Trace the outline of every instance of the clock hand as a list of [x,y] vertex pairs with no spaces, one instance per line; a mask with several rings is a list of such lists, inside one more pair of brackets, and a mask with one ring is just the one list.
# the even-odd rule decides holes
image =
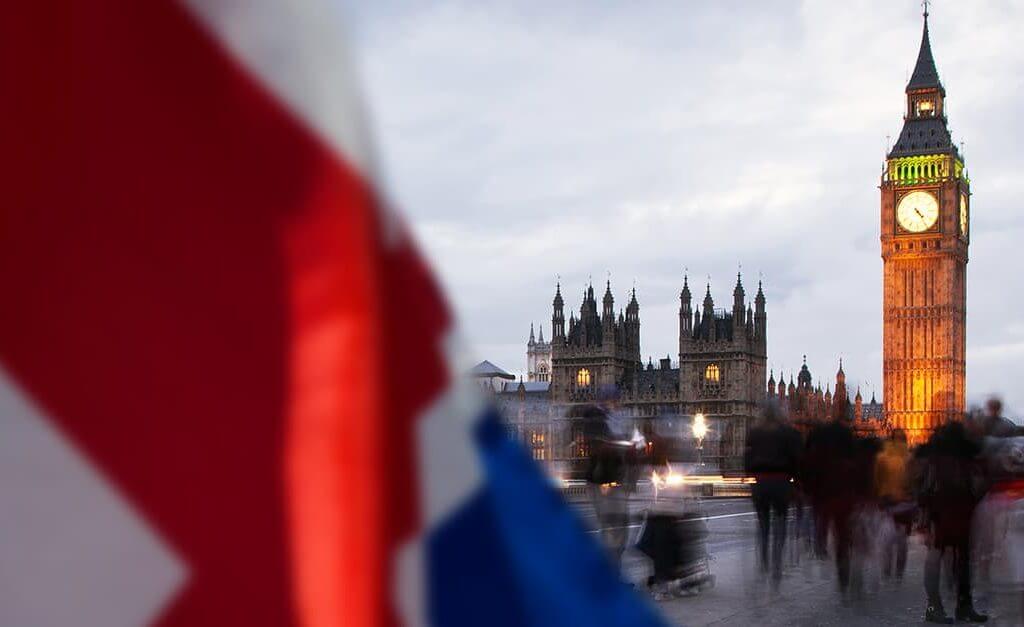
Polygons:
[[914,210],[917,214],[923,221],[924,217],[920,210],[919,209],[915,207]]

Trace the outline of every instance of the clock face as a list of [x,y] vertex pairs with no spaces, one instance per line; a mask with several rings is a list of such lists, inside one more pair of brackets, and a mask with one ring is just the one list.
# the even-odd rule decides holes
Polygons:
[[968,233],[968,206],[966,194],[961,194],[960,201],[960,231],[962,236],[966,237]]
[[900,226],[907,231],[914,233],[926,231],[934,226],[938,218],[939,210],[937,199],[931,193],[919,190],[908,193],[899,201],[896,212],[896,217]]

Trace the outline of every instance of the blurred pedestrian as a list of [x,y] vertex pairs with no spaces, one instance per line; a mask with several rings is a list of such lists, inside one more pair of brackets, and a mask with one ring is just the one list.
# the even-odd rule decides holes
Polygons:
[[[759,527],[758,544],[761,568],[766,575],[770,572],[773,584],[778,585],[781,579],[788,510],[793,488],[793,481],[798,475],[801,450],[801,438],[799,432],[787,424],[785,417],[776,403],[770,402],[764,405],[761,417],[748,434],[744,459],[746,475],[754,477],[756,482],[752,487],[752,499],[757,515]],[[769,539],[771,539],[771,549],[769,557]]]
[[850,552],[852,540],[852,515],[857,491],[855,438],[847,416],[839,412],[834,420],[813,428],[807,439],[804,454],[804,476],[815,517],[815,552],[823,560],[827,555],[827,542],[830,531],[833,537],[839,588],[843,596],[848,593],[850,581]]
[[577,410],[577,414],[582,418],[586,448],[588,454],[585,474],[589,499],[593,507],[599,532],[613,562],[618,566],[625,548],[628,535],[629,512],[628,503],[628,490],[625,485],[626,475],[626,457],[630,444],[616,438],[610,426],[608,413],[604,408],[596,405],[588,405]]
[[941,566],[945,554],[951,554],[957,594],[956,619],[983,623],[988,617],[975,610],[971,591],[970,550],[972,515],[981,496],[982,473],[978,459],[980,446],[969,437],[962,422],[951,422],[936,429],[926,444],[919,448],[918,453],[923,462],[918,497],[928,522],[929,546],[925,567],[925,584],[928,605],[925,616],[927,622],[950,624],[954,621],[945,614],[940,591]]
[[1019,430],[1017,425],[1002,415],[1002,402],[998,397],[994,396],[989,398],[986,404],[986,412],[981,427],[985,436],[998,438],[1013,437],[1018,434]]
[[916,507],[910,497],[908,467],[910,456],[905,430],[895,428],[884,444],[876,460],[874,475],[875,492],[881,509],[892,521],[896,531],[891,537],[883,539],[884,545],[882,549],[882,571],[884,578],[892,577],[895,560],[895,576],[897,581],[901,581],[905,571],[908,552],[908,540],[915,514]]
[[855,435],[854,440],[853,470],[851,480],[852,485],[853,505],[851,513],[851,535],[850,586],[852,594],[859,597],[864,593],[865,574],[866,566],[875,562],[878,551],[883,548],[878,539],[890,536],[888,519],[881,515],[875,493],[874,478],[876,459],[882,446],[880,440],[875,436],[859,437]]
[[989,480],[988,492],[976,510],[972,532],[972,542],[977,568],[977,585],[987,592],[987,596],[993,608],[998,607],[1000,619],[1008,624],[1024,624],[1024,436],[1010,438],[987,438],[984,454]]

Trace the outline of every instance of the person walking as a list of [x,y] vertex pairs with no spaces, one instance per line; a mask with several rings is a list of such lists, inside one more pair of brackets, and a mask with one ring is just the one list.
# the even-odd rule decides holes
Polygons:
[[808,486],[815,518],[815,552],[823,560],[827,555],[827,541],[830,530],[834,539],[836,567],[840,593],[846,598],[850,587],[850,553],[852,542],[852,516],[857,494],[857,482],[856,477],[857,459],[856,440],[846,412],[837,412],[834,419],[813,429],[808,436],[804,453],[804,484]]
[[627,443],[615,439],[606,409],[596,405],[587,405],[577,411],[582,420],[588,456],[585,474],[589,499],[594,509],[598,530],[616,568],[620,566],[628,535],[629,514],[626,463]]
[[908,551],[908,540],[916,508],[910,497],[908,475],[908,464],[910,457],[906,434],[902,429],[894,429],[877,456],[874,472],[875,493],[881,509],[892,519],[895,529],[893,536],[885,539],[882,552],[883,568],[883,576],[887,578],[892,577],[895,560],[895,575],[897,582],[902,581],[906,566]]
[[781,580],[788,510],[793,488],[793,481],[798,476],[801,451],[801,438],[799,432],[787,424],[785,417],[776,403],[769,403],[764,406],[761,418],[748,433],[744,458],[746,475],[754,478],[756,482],[752,487],[752,498],[758,520],[758,547],[762,572],[767,576],[770,572],[772,584],[777,587]]
[[944,555],[951,552],[956,583],[957,603],[955,615],[957,620],[973,622],[985,622],[989,616],[977,612],[973,605],[970,564],[971,528],[972,516],[980,498],[982,475],[978,460],[980,446],[969,437],[962,422],[951,422],[935,430],[927,443],[917,450],[922,462],[921,484],[919,488],[919,500],[928,520],[929,548],[926,559],[924,580],[928,603],[925,616],[926,622],[952,624],[954,620],[945,614],[940,591],[940,574]]
[[982,420],[981,428],[986,437],[1001,438],[1013,437],[1017,435],[1021,434],[1021,429],[1014,423],[1002,415],[1002,402],[998,397],[992,396],[986,403],[986,412]]

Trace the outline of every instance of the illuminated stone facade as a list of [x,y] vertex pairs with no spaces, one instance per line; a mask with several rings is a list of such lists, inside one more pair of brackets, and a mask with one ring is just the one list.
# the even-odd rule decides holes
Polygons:
[[551,386],[552,400],[557,403],[580,403],[598,400],[600,391],[614,389],[625,390],[631,386],[637,370],[641,368],[639,307],[634,290],[624,313],[620,311],[617,319],[614,308],[614,299],[609,282],[602,300],[602,309],[599,314],[593,286],[585,288],[578,318],[572,311],[567,325],[564,316],[564,304],[559,284],[553,304],[551,351],[552,371]]
[[895,427],[905,428],[912,442],[919,442],[944,421],[961,418],[965,407],[966,289],[969,236],[970,189],[963,158],[950,136],[945,113],[945,90],[939,79],[932,56],[926,13],[922,41],[915,69],[906,88],[906,107],[903,130],[889,153],[881,182],[881,254],[883,261],[883,376],[886,419]]
[[886,436],[891,432],[891,425],[885,421],[883,405],[876,400],[873,393],[870,402],[865,403],[859,388],[855,392],[854,399],[851,403],[841,359],[834,383],[835,393],[832,392],[832,383],[827,383],[824,392],[820,383],[815,385],[804,355],[804,361],[794,385],[792,373],[787,386],[783,373],[776,383],[774,372],[770,373],[766,395],[783,409],[797,429],[806,434],[816,426],[839,417],[847,418],[856,432],[863,435]]
[[709,451],[709,458],[716,455],[724,469],[737,469],[743,454],[746,434],[764,399],[767,370],[765,297],[759,284],[753,307],[747,301],[741,279],[738,275],[733,294],[732,310],[716,312],[709,287],[699,312],[691,312],[690,292],[685,282],[681,295],[679,356],[680,407],[683,414],[704,414],[718,438],[718,451]]
[[529,339],[527,345],[527,381],[534,382],[550,382],[551,358],[551,345],[544,340],[543,324],[540,328],[539,340],[535,338],[533,325],[531,324]]
[[650,420],[704,414],[710,427],[703,458],[727,471],[739,469],[747,430],[765,396],[767,323],[764,293],[760,286],[752,304],[748,301],[739,275],[733,293],[733,310],[716,309],[708,286],[701,308],[695,311],[686,278],[680,296],[678,366],[670,356],[645,366],[641,360],[639,306],[634,289],[627,307],[616,316],[610,284],[606,287],[600,314],[592,285],[585,290],[578,317],[572,311],[567,323],[564,313],[564,301],[558,286],[553,304],[551,351],[551,402],[561,407],[600,400],[604,393],[617,395],[627,415],[636,419],[639,429]]

